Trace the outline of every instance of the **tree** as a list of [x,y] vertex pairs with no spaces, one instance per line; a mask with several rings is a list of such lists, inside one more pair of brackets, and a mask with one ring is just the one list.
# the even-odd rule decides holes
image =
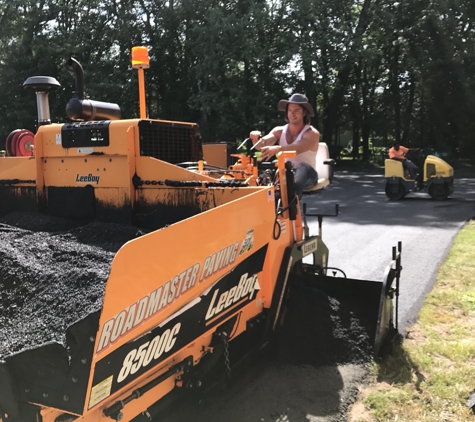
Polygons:
[[150,54],[150,68],[145,73],[148,117],[199,122],[204,142],[242,140],[253,129],[269,130],[282,122],[282,114],[277,111],[277,102],[295,92],[304,92],[317,113],[312,123],[322,132],[322,140],[330,144],[336,141],[341,130],[354,131],[354,145],[363,145],[363,158],[368,159],[371,140],[386,143],[396,139],[413,145],[458,148],[470,154],[474,127],[475,79],[474,75],[475,49],[471,41],[475,31],[475,6],[472,0],[415,0],[411,2],[393,2],[389,0],[148,0],[29,0],[0,2],[0,145],[11,130],[18,128],[35,129],[36,113],[34,95],[21,87],[28,76],[45,75],[56,77],[63,87],[50,95],[51,118],[59,122],[66,120],[64,107],[75,89],[73,72],[65,64],[72,55],[84,66],[86,91],[92,99],[118,103],[125,118],[139,117],[137,77],[130,64],[130,50],[135,45],[148,46]]

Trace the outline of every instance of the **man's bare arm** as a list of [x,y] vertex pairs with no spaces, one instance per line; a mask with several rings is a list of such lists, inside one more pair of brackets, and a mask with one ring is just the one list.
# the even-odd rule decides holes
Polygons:
[[[261,142],[256,146],[256,150],[261,150],[261,147],[274,145],[280,138],[283,129],[282,125],[273,129],[266,135],[261,138]],[[261,135],[261,131],[253,131],[250,133],[250,137],[254,145],[259,141],[259,136]]]

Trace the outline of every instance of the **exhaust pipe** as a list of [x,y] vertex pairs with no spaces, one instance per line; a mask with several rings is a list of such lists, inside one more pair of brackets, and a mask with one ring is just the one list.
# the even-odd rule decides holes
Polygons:
[[121,112],[120,108],[117,104],[105,102],[96,101],[88,99],[85,94],[84,75],[83,69],[78,61],[71,57],[68,61],[68,65],[73,68],[76,74],[76,89],[74,92],[74,97],[67,103],[66,112],[69,118],[74,121],[110,120],[117,120],[121,118]]
[[49,102],[49,92],[55,90],[61,86],[59,82],[55,78],[46,76],[34,76],[28,78],[23,84],[24,89],[32,89],[35,91],[37,100],[38,126],[51,124]]
[[72,67],[76,74],[75,82],[76,84],[76,90],[77,91],[73,92],[75,98],[81,99],[85,99],[85,94],[84,73],[83,69],[80,63],[75,59],[71,57],[68,61],[68,66]]

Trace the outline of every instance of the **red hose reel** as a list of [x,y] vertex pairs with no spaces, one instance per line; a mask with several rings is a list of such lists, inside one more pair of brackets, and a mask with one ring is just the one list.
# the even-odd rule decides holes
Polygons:
[[18,129],[11,132],[8,136],[6,140],[5,145],[6,152],[8,156],[34,156],[34,133],[29,130],[25,129]]

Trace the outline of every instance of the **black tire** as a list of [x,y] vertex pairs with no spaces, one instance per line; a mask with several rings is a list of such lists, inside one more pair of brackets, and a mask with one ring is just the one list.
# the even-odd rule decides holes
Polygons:
[[406,194],[406,192],[404,186],[401,182],[397,183],[391,183],[387,182],[386,185],[385,192],[387,197],[391,200],[399,200],[403,198]]
[[440,200],[438,201],[446,200],[450,194],[450,192],[448,184],[446,183],[440,184],[442,183],[434,183],[430,185],[428,192],[431,197],[435,200]]

